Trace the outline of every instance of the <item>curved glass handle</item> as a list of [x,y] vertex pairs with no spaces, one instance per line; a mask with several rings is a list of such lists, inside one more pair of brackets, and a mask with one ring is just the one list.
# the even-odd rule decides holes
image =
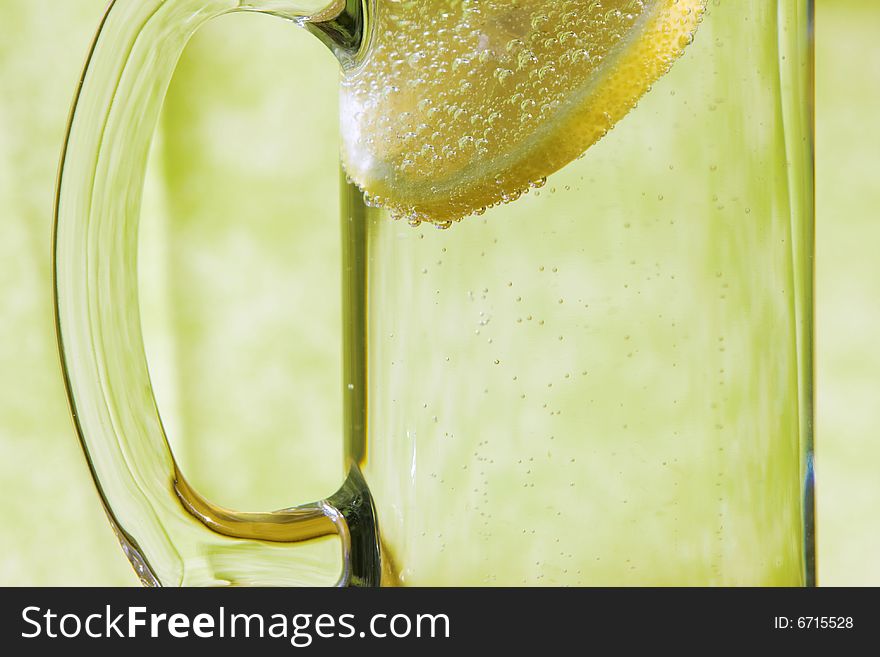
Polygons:
[[257,11],[282,16],[310,29],[331,47],[343,63],[358,53],[363,16],[360,1],[346,0],[116,0],[110,4],[93,45],[74,105],[58,183],[54,245],[56,319],[66,386],[76,427],[104,505],[122,545],[143,583],[153,585],[256,585],[332,583],[378,585],[380,565],[372,501],[354,464],[345,485],[331,498],[309,505],[268,513],[239,513],[216,507],[193,491],[179,471],[165,437],[147,369],[138,305],[137,248],[139,214],[149,148],[165,94],[184,45],[199,27],[217,16],[236,11]]

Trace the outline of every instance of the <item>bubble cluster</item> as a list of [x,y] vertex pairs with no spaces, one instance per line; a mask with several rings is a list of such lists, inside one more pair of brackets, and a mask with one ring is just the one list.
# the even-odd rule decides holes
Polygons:
[[546,176],[579,156],[632,108],[651,83],[664,73],[693,37],[704,0],[401,0],[377,4],[370,49],[363,63],[345,74],[342,82],[343,162],[350,177],[368,194],[370,204],[385,207],[414,225],[426,221],[445,227],[467,215],[480,214],[493,205],[512,202],[546,182]]

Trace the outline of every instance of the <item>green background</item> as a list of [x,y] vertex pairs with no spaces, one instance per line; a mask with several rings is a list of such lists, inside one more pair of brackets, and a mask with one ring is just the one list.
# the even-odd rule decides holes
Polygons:
[[[239,437],[259,456],[252,465],[233,461],[236,450],[202,436],[195,447],[177,446],[184,470],[198,482],[199,472],[229,472],[220,503],[263,508],[288,505],[325,496],[339,481],[338,229],[336,221],[335,63],[310,36],[277,20],[239,15],[213,24],[190,45],[173,84],[150,165],[145,202],[142,254],[144,321],[159,397],[171,435],[185,433],[188,413],[213,408],[218,429],[232,422],[249,430]],[[53,327],[49,260],[53,187],[70,100],[105,0],[0,0],[0,429],[0,585],[128,585],[137,583],[104,517],[73,432],[61,384]],[[817,469],[819,582],[825,585],[880,585],[880,478],[878,354],[873,339],[880,331],[880,263],[875,255],[880,233],[871,211],[880,205],[876,176],[880,131],[875,120],[880,98],[879,4],[862,0],[817,0]],[[292,439],[280,445],[270,438],[278,424],[291,427]],[[199,349],[182,349],[172,335],[197,336]],[[301,383],[292,395],[285,377],[295,370]],[[210,372],[201,381],[192,372]]]

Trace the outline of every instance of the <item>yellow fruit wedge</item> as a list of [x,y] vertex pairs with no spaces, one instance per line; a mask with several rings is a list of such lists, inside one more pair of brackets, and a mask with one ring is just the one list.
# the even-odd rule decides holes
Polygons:
[[395,217],[446,225],[497,204],[510,201],[584,153],[630,111],[658,78],[665,74],[693,38],[704,9],[704,0],[381,0],[376,4],[371,47],[365,61],[344,76],[342,87],[342,161],[348,175],[366,194],[369,202],[389,209]]

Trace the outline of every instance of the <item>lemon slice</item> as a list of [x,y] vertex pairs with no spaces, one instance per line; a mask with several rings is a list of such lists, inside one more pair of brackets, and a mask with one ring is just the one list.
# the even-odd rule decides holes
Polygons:
[[342,80],[342,161],[348,175],[366,194],[368,201],[416,224],[424,220],[444,226],[496,204],[513,200],[577,157],[608,132],[670,67],[692,40],[704,9],[704,0],[387,0],[377,3],[369,54],[359,67],[347,73]]

